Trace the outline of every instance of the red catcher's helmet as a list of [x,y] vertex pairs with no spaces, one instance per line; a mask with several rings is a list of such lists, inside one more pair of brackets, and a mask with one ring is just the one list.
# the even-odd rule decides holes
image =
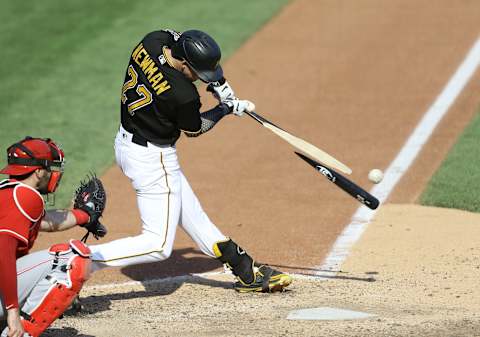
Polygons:
[[63,173],[64,159],[64,152],[49,138],[44,139],[38,138],[26,137],[26,138],[12,145],[7,149],[8,165],[1,170],[0,174],[4,174],[12,176],[19,176],[28,174],[38,169],[45,169],[52,173],[48,186],[48,193],[53,193],[57,187]]

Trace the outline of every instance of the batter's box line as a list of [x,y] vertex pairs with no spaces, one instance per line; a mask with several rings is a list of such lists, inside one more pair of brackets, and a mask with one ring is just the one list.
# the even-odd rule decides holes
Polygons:
[[[232,275],[230,271],[220,271],[218,272],[195,273],[184,275],[168,277],[165,278],[151,279],[140,281],[129,281],[121,283],[113,283],[103,284],[88,286],[84,287],[83,290],[97,290],[117,288],[125,287],[140,286],[153,286],[161,284],[172,283],[179,283],[188,281],[192,281],[199,278],[205,279],[213,276]],[[303,274],[289,273],[289,275],[292,275],[294,279],[316,281],[325,281],[333,278],[333,276],[327,277],[316,275],[307,275]]]

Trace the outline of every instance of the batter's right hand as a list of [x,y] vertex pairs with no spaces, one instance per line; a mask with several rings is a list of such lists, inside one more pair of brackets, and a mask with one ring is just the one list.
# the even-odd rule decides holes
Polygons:
[[8,309],[7,320],[8,327],[9,331],[7,336],[10,337],[23,337],[25,332],[22,324],[18,308],[13,308],[15,309]]
[[225,104],[229,107],[231,113],[232,113],[237,116],[243,116],[244,112],[251,112],[255,110],[255,106],[253,102],[246,100],[240,100],[235,98],[233,99],[228,99],[223,102]]

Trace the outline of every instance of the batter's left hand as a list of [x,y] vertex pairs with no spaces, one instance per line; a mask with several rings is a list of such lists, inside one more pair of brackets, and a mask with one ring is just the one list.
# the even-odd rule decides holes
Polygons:
[[235,99],[235,95],[233,90],[229,84],[225,79],[222,85],[221,82],[213,82],[208,85],[207,90],[207,91],[211,92],[214,97],[221,103],[228,99]]

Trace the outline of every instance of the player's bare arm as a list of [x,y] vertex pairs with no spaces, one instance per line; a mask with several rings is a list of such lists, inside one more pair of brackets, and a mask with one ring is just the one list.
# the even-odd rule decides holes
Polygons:
[[106,204],[106,195],[102,182],[95,176],[89,176],[85,181],[80,184],[75,193],[74,206],[72,210],[63,209],[47,210],[40,226],[40,231],[49,232],[54,232],[67,230],[77,225],[86,228],[88,232],[93,234],[97,239],[106,235],[107,229],[100,223],[99,219],[102,215]]
[[[72,211],[68,210],[62,210],[59,209],[55,210],[47,210],[45,216],[41,223],[40,231],[47,232],[54,232],[67,230],[79,224],[77,218],[82,216],[81,215],[76,217]],[[89,218],[88,214],[86,214],[86,217],[82,217],[80,223],[81,224],[88,222]]]

